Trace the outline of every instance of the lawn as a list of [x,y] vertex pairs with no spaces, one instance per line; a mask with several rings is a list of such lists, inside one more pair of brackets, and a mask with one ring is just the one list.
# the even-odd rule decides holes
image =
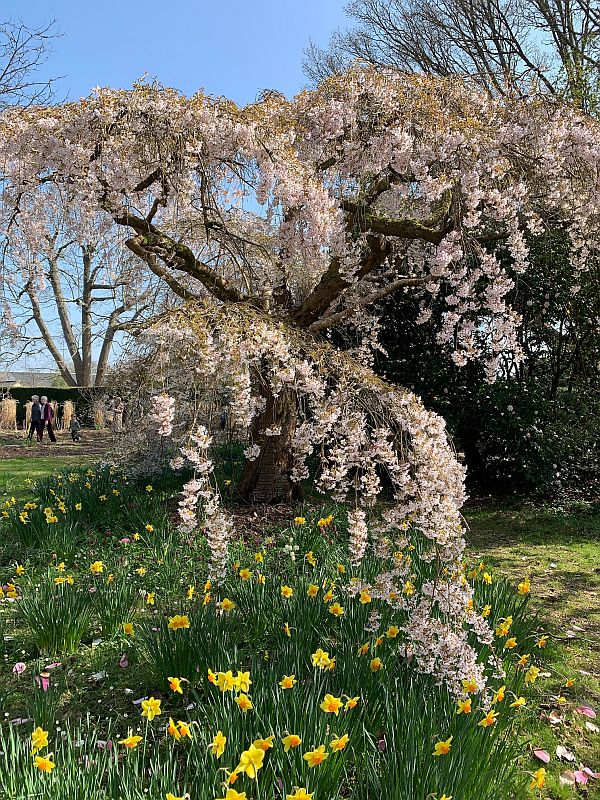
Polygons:
[[[586,506],[563,508],[513,504],[472,506],[465,511],[468,527],[468,563],[483,561],[491,576],[492,586],[483,585],[480,571],[475,579],[476,596],[482,602],[517,603],[516,585],[530,576],[531,602],[537,621],[528,611],[526,618],[514,611],[515,621],[535,659],[542,658],[540,678],[528,690],[528,706],[520,712],[518,727],[502,729],[478,740],[468,738],[462,726],[467,715],[457,716],[449,699],[444,699],[424,682],[413,684],[400,708],[396,697],[386,714],[400,714],[396,724],[405,728],[412,715],[420,721],[397,746],[399,762],[382,755],[377,776],[355,760],[349,774],[336,752],[322,780],[333,796],[335,780],[346,780],[349,792],[358,776],[370,788],[364,796],[354,792],[352,798],[377,797],[382,774],[399,787],[393,798],[417,797],[415,788],[429,782],[431,797],[440,797],[435,788],[441,779],[441,759],[426,757],[420,766],[427,776],[405,775],[404,767],[408,743],[453,732],[455,743],[462,742],[463,759],[471,760],[473,770],[492,756],[483,749],[493,742],[495,759],[517,763],[519,772],[526,777],[543,765],[530,750],[543,749],[549,756],[547,783],[540,796],[555,798],[573,797],[577,790],[567,779],[581,764],[599,770],[597,719],[575,709],[600,707],[599,631],[600,625],[600,520],[596,509]],[[88,526],[85,541],[70,552],[73,563],[79,563],[77,580],[84,580],[88,562],[102,560],[115,576],[115,583],[106,585],[105,572],[93,577],[90,589],[97,593],[99,604],[90,609],[87,597],[80,596],[84,629],[88,621],[85,615],[93,612],[97,632],[93,640],[82,637],[60,661],[64,663],[60,681],[51,682],[50,690],[40,692],[37,685],[30,697],[21,690],[21,678],[0,673],[10,688],[3,701],[11,718],[55,720],[58,716],[74,721],[100,710],[105,722],[98,726],[95,737],[110,739],[109,725],[125,736],[130,725],[136,727],[140,709],[131,706],[132,699],[148,697],[148,686],[159,686],[165,675],[189,675],[185,649],[180,652],[175,663],[165,644],[172,645],[174,633],[162,628],[174,603],[182,613],[191,609],[190,576],[200,572],[205,555],[196,541],[175,540],[168,521],[177,494],[175,482],[160,487],[111,489],[103,488],[105,500],[95,498],[96,510],[88,513],[102,524]],[[249,565],[251,574],[289,574],[302,582],[306,565],[283,564],[289,555],[285,543],[298,536],[291,521],[296,510],[279,508],[277,516],[252,522],[246,513],[240,515],[238,529],[243,530],[248,547],[240,543],[237,555],[241,566]],[[290,609],[291,638],[273,628],[273,621],[287,606],[279,595],[264,595],[263,611],[253,608],[252,636],[262,649],[250,658],[252,677],[269,675],[265,659],[278,657],[289,673],[301,674],[303,668],[290,644],[300,645],[300,631],[296,629]],[[46,457],[0,461],[0,501],[16,496],[19,505],[35,496],[31,483],[60,469],[76,470],[77,460]],[[45,606],[32,604],[29,629],[16,616],[8,625],[8,641],[14,655],[14,641],[24,641],[20,655],[29,670],[39,671],[49,660],[36,661],[36,649],[51,652],[35,633]],[[220,630],[203,629],[198,646],[215,667],[224,670],[235,662],[237,648],[243,653],[247,627],[242,626],[232,640]],[[34,547],[16,549],[9,537],[0,544],[0,575],[4,584],[16,558],[25,560],[26,576],[35,574],[42,596],[45,591],[43,573],[49,559]],[[300,548],[316,553],[319,581],[330,579],[343,552],[336,544],[335,536],[325,531],[326,543],[318,528],[301,534]],[[200,688],[185,685],[181,705],[167,697],[164,702],[175,720],[195,718],[195,725],[209,724],[212,700]],[[351,694],[372,693],[385,708],[387,694],[379,695],[383,683],[375,685],[372,668],[363,672],[340,654],[337,678],[353,684]],[[329,630],[336,617],[325,611],[325,616],[310,618],[311,639],[308,635],[303,645],[311,650],[316,646],[315,631]],[[309,704],[283,710],[299,725],[303,715],[315,714],[315,725],[324,741],[329,729],[319,728],[321,715]],[[467,784],[454,794],[454,800],[489,797],[484,787]],[[185,758],[198,770],[209,770],[213,764],[194,746]],[[343,618],[350,627],[364,624],[364,607],[350,608],[350,599]],[[279,718],[280,712],[257,684],[252,699],[270,709],[267,714]],[[353,743],[373,721],[362,717],[350,723]],[[307,521],[340,509],[315,506],[302,508]],[[245,594],[245,580],[231,588],[240,606],[248,606],[249,596]],[[534,648],[541,629],[551,634],[543,652]],[[140,732],[156,745],[156,759],[163,746],[147,726]],[[509,664],[506,684],[518,688],[518,674]],[[591,797],[599,795],[592,779],[579,789]],[[532,797],[523,780],[510,796]],[[330,632],[328,641],[343,649],[344,635]],[[55,552],[69,552],[69,542],[56,538]],[[59,606],[51,608],[49,626],[55,635],[54,619],[61,614]],[[556,747],[565,747],[567,759],[572,752],[575,762],[558,759]],[[10,798],[24,797],[16,787],[12,795],[4,777],[3,789]],[[136,630],[131,638],[121,627],[130,619]],[[35,782],[27,785],[27,796],[35,794],[39,787]],[[256,553],[265,553],[264,567],[255,559]],[[285,771],[287,762],[276,761],[273,753],[270,759]],[[235,734],[242,739],[250,733],[243,727]],[[161,788],[174,779],[163,776],[159,781]],[[202,585],[194,587],[193,598],[201,596]],[[416,696],[420,707],[411,707],[408,701]],[[141,765],[131,756],[138,778]],[[119,765],[106,762],[106,774]],[[17,746],[4,740],[3,751]],[[152,605],[148,605],[148,587],[152,587]],[[142,531],[137,544],[131,531]],[[296,609],[299,615],[307,611],[301,603]],[[409,680],[401,669],[398,681]],[[198,719],[196,706],[206,708]],[[504,781],[501,769],[494,780]],[[56,598],[50,585],[47,596]],[[334,726],[333,733],[348,733]],[[166,762],[156,761],[162,772]],[[42,540],[42,549],[53,548]],[[428,704],[427,695],[438,699]],[[64,740],[59,753],[66,753]],[[15,656],[4,662],[8,668]],[[313,800],[322,800],[320,790]],[[153,620],[151,629],[143,622]],[[139,597],[147,599],[141,608]],[[308,782],[315,774],[308,770]],[[497,617],[503,609],[493,609]],[[286,699],[293,693],[282,693]]]

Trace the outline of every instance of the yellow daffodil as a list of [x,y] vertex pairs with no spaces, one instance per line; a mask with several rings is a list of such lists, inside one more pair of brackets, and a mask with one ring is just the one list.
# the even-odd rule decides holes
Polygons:
[[154,532],[154,526],[150,524],[146,524],[144,527],[147,532],[150,533]]
[[252,577],[253,573],[254,572],[250,571],[248,568],[244,568],[239,571],[239,577],[243,580],[248,580]]
[[462,679],[462,684],[464,692],[469,694],[478,692],[479,688],[474,678],[467,679]]
[[146,604],[150,605],[154,605],[155,603],[155,593],[153,592],[147,592],[146,595]]
[[296,680],[295,675],[285,675],[279,683],[280,686],[284,689],[292,689],[295,685],[297,681]]
[[306,521],[305,517],[301,516],[298,516],[294,518],[294,523],[297,525],[305,525]]
[[292,597],[294,593],[294,592],[293,588],[286,585],[282,585],[280,589],[281,596],[286,599],[288,599]]
[[144,576],[146,574],[147,570],[144,566],[140,567],[135,570],[138,575],[140,576]]
[[340,751],[346,747],[349,741],[349,737],[348,734],[344,734],[343,736],[334,738],[330,743],[330,749],[334,752]]
[[223,755],[226,746],[227,738],[223,734],[221,730],[219,730],[208,747],[211,753],[218,759]]
[[179,720],[177,722],[179,733],[181,737],[185,737],[192,738],[191,729],[189,724],[183,721]]
[[509,637],[505,642],[503,648],[506,649],[514,649],[517,645],[517,641],[516,637]]
[[253,746],[257,748],[261,749],[266,752],[269,749],[273,747],[274,735],[271,735],[265,738],[258,739],[253,742]]
[[387,638],[396,638],[401,630],[396,626],[392,625],[390,625],[387,630],[385,634]]
[[305,787],[300,787],[292,794],[286,794],[286,800],[313,800],[313,793],[308,793]]
[[289,752],[290,748],[295,748],[301,744],[302,740],[298,735],[293,734],[289,734],[281,740],[284,745],[285,752]]
[[[226,790],[226,794],[224,798],[218,798],[215,800],[247,800],[246,792],[237,792],[235,789],[229,788]],[[234,773],[236,778],[237,778],[237,773]],[[176,798],[173,800],[177,800]]]
[[320,707],[324,712],[329,713],[333,713],[337,716],[341,707],[344,705],[340,698],[337,698],[330,694],[326,694],[323,701],[321,702]]
[[[216,683],[221,692],[232,691],[235,687],[235,679],[231,670],[226,671],[228,672],[217,672]],[[210,675],[209,678],[210,681]]]
[[344,615],[344,610],[340,603],[336,602],[328,607],[329,613],[337,617]]
[[488,585],[492,583],[492,577],[490,573],[488,572],[484,572],[483,575],[483,581]]
[[235,689],[240,692],[248,692],[252,683],[249,672],[239,672],[239,670],[235,679]]
[[520,656],[518,662],[517,661],[518,666],[523,667],[527,666],[527,662],[528,662],[530,658],[530,654],[522,654],[524,655]]
[[485,618],[489,617],[491,613],[491,605],[485,605],[482,611],[482,612],[481,616]]
[[323,602],[326,603],[330,603],[334,598],[334,593],[333,589],[329,589],[323,596]]
[[345,574],[346,570],[346,568],[344,564],[339,563],[336,565],[336,569],[339,574]]
[[498,714],[495,710],[490,710],[483,719],[479,722],[477,724],[482,727],[489,727],[495,724],[497,720]]
[[324,651],[319,647],[311,657],[313,666],[317,667],[321,669],[327,669],[331,662],[328,652]]
[[132,734],[131,729],[125,739],[119,741],[118,743],[121,744],[130,749],[134,749],[139,743],[143,737]]
[[258,552],[254,554],[254,559],[256,564],[262,564],[264,561],[264,555],[262,552]]
[[154,718],[162,713],[161,708],[161,699],[155,699],[153,696],[148,699],[142,701],[142,716],[146,717],[151,722]]
[[525,674],[525,684],[534,683],[538,676],[540,671],[539,668],[532,665],[528,669]]
[[548,635],[542,635],[538,640],[535,645],[535,646],[539,648],[543,648],[546,646],[548,639]]
[[167,733],[175,739],[178,740],[182,737],[172,717],[169,717],[169,722],[167,728]]
[[345,710],[349,710],[353,709],[357,706],[360,699],[359,695],[354,697],[350,698],[346,701],[345,706],[344,705]]
[[362,656],[366,655],[369,651],[370,647],[370,644],[371,643],[367,642],[358,647],[358,656]]
[[531,579],[527,578],[525,580],[518,584],[518,593],[522,595],[529,594],[531,589],[530,580]]
[[451,736],[446,740],[437,742],[434,747],[433,755],[438,756],[447,755],[450,751],[452,746],[452,742],[453,736]]
[[103,562],[99,560],[97,560],[90,564],[90,571],[94,574],[99,574],[103,572],[104,568]]
[[526,701],[524,697],[520,696],[521,697],[515,697],[515,701],[509,705],[512,708],[520,708],[525,706],[526,705]]
[[123,631],[125,635],[133,637],[135,635],[134,632],[134,627],[133,623],[129,622],[127,623],[123,623]]
[[181,685],[181,682],[186,680],[184,678],[174,677],[169,676],[168,679],[171,690],[176,693],[183,694],[183,689]]
[[34,766],[38,769],[43,772],[51,772],[55,768],[56,764],[52,760],[52,756],[47,757],[35,756],[34,762]]
[[501,686],[498,690],[494,692],[493,698],[492,700],[492,704],[496,704],[497,702],[501,702],[505,699],[506,686]]
[[317,566],[317,560],[312,551],[309,551],[309,552],[305,554],[305,559],[308,563],[314,567]]
[[34,730],[31,737],[32,741],[32,754],[34,755],[39,752],[43,748],[48,746],[48,732],[43,730],[42,728],[38,726]]
[[545,781],[546,771],[544,767],[540,768],[533,774],[531,783],[529,785],[530,790],[536,789],[540,789],[544,787]]
[[23,565],[17,564],[16,563],[15,572],[17,576],[19,576],[23,575],[25,571],[25,567]]
[[319,589],[318,585],[313,584],[309,584],[308,588],[306,593],[308,597],[313,598],[317,596]]
[[188,629],[190,626],[189,616],[185,615],[176,615],[169,618],[168,627],[171,630]]
[[372,602],[372,599],[368,591],[369,590],[361,590],[359,598],[359,602],[364,605]]
[[227,612],[231,611],[236,608],[236,603],[228,598],[224,598],[220,603],[220,607],[223,611]]
[[259,769],[263,766],[265,752],[262,748],[258,748],[251,744],[248,749],[241,754],[239,765],[236,769],[236,773],[244,773],[251,779],[255,778]]
[[303,755],[303,759],[307,762],[309,767],[312,768],[321,764],[329,755],[325,750],[325,745],[320,745],[319,747],[313,750],[308,752]]
[[371,670],[371,671],[375,672],[380,670],[382,666],[382,662],[380,658],[376,657],[371,660],[369,665]]
[[246,694],[242,693],[237,696],[235,701],[238,705],[241,711],[245,713],[253,708],[253,705],[249,697]]
[[471,697],[463,700],[461,699],[457,700],[457,714],[466,714],[471,713],[472,709],[472,702]]

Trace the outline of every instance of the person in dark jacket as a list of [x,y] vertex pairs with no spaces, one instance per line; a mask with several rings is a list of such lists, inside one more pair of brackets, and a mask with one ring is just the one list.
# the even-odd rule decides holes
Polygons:
[[42,407],[40,403],[40,399],[38,395],[33,395],[31,398],[32,404],[30,422],[29,439],[32,440],[35,431],[37,442],[42,441],[43,427],[43,420]]
[[53,428],[54,411],[46,396],[41,396],[42,410],[42,435],[45,426],[47,428],[49,437],[51,442],[56,442],[56,439]]
[[75,414],[71,418],[69,426],[73,442],[80,442],[81,438],[80,434],[81,426]]

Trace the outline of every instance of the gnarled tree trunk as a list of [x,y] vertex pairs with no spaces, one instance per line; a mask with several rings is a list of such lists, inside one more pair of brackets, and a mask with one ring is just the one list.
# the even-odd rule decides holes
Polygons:
[[[260,447],[260,455],[256,459],[246,461],[237,492],[243,500],[253,503],[266,503],[285,502],[294,499],[301,499],[301,486],[290,479],[293,466],[291,445],[297,421],[296,395],[289,391],[284,391],[276,397],[272,393],[263,383],[261,390],[266,401],[265,409],[254,420],[251,428],[252,442]],[[267,435],[266,430],[280,429],[280,435]]]

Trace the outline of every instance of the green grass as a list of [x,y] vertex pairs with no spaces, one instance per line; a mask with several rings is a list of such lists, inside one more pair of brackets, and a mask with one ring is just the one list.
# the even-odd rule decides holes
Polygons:
[[[559,784],[559,775],[573,765],[559,761],[555,756],[556,745],[563,744],[577,757],[576,768],[581,763],[600,770],[600,734],[591,732],[585,725],[586,721],[600,726],[598,718],[591,720],[575,711],[576,706],[589,705],[600,712],[600,509],[596,506],[539,507],[512,504],[508,507],[468,508],[465,514],[470,529],[467,537],[469,558],[482,558],[500,574],[519,582],[526,574],[531,576],[532,605],[552,633],[549,667],[550,676],[538,685],[540,711],[529,732],[533,747],[545,749],[553,758],[548,767],[551,797],[567,798],[575,795],[572,787]],[[563,722],[553,726],[545,718],[554,708],[559,711]],[[600,797],[600,787],[588,784],[588,797]],[[575,678],[574,687],[564,689],[566,678]],[[566,698],[566,704],[558,704],[552,699],[561,695]],[[531,758],[532,770],[540,765]]]
[[[541,624],[552,633],[548,647],[546,672],[536,684],[535,707],[530,708],[528,728],[518,742],[523,769],[532,772],[542,765],[529,752],[529,748],[540,748],[549,752],[548,785],[542,796],[564,800],[577,794],[574,789],[559,782],[560,773],[583,764],[600,771],[600,735],[589,730],[586,722],[600,725],[600,719],[590,720],[574,710],[581,705],[589,705],[600,712],[600,507],[582,505],[537,507],[512,501],[511,503],[467,507],[465,517],[469,527],[467,557],[470,562],[484,560],[496,578],[506,576],[515,585],[529,575],[531,580],[532,607],[537,611]],[[55,456],[11,458],[0,462],[0,501],[13,495],[20,500],[31,495],[31,483],[58,471],[82,466],[82,459]],[[126,673],[117,666],[119,656],[127,647],[125,641],[113,641],[83,650],[79,668],[87,658],[86,671],[91,673],[105,667],[109,649],[111,664],[106,682],[118,685],[126,679]],[[74,709],[81,705],[82,712],[96,693],[98,701],[108,702],[104,681],[99,685],[87,681],[85,686],[72,688]],[[267,528],[275,534],[286,523],[261,511],[259,526],[263,534]],[[557,760],[555,749],[560,743],[576,755],[575,765]],[[600,779],[585,786],[588,798],[600,797]],[[546,717],[556,710],[562,721],[552,726]],[[141,693],[143,687],[131,676],[131,686]],[[240,518],[239,529],[252,538]],[[564,687],[566,679],[576,679],[571,688]],[[566,703],[557,703],[558,696],[564,696]]]
[[71,468],[75,469],[87,465],[88,461],[77,457],[65,457],[47,456],[45,457],[27,457],[4,459],[0,462],[0,501],[8,497],[14,496],[19,500],[31,494],[31,484],[58,471]]

